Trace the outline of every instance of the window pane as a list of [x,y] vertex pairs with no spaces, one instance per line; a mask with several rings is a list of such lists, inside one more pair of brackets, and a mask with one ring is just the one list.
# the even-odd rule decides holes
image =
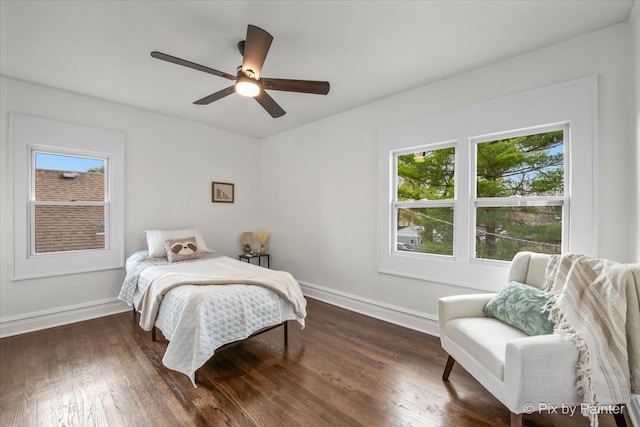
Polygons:
[[35,166],[34,192],[36,201],[77,202],[79,205],[35,205],[35,254],[44,253],[99,249],[105,249],[104,222],[105,206],[85,206],[82,202],[105,202],[105,183],[104,174],[106,160],[84,157],[41,152],[35,152]]
[[42,253],[98,249],[105,249],[104,223],[105,206],[83,206],[37,205],[35,209],[35,253]]
[[477,198],[493,197],[530,196],[556,196],[564,194],[563,137],[563,130],[549,132],[481,143],[477,144]]
[[455,149],[452,147],[430,151],[425,151],[397,156],[397,201],[420,200],[438,200],[454,198],[454,179]]
[[35,157],[36,168],[35,173],[35,200],[42,201],[96,201],[103,202],[105,198],[105,183],[104,174],[105,160],[73,156],[60,155],[48,153],[36,152]]
[[442,207],[440,208],[413,208],[409,209],[403,208],[398,210],[397,246],[397,250],[412,251],[432,254],[453,255],[453,218],[454,212],[453,208]]
[[562,245],[562,206],[550,206],[536,207],[530,206],[528,207],[485,207],[477,208],[476,231],[476,258],[481,258],[510,261],[518,251],[531,251],[550,254],[560,254]]

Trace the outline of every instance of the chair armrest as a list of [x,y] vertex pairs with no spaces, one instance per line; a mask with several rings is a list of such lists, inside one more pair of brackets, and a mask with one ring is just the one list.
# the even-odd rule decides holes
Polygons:
[[488,301],[492,299],[497,293],[486,293],[484,294],[473,294],[443,297],[439,299],[439,307],[438,314],[439,322],[443,324],[450,320],[458,318],[479,317],[485,317],[484,312],[484,307]]
[[535,404],[535,411],[544,410],[545,405],[579,405],[581,400],[576,391],[576,367],[578,359],[578,351],[572,343],[565,340],[556,334],[549,334],[515,339],[507,343],[506,349],[504,373],[505,393],[508,408],[515,413],[531,412],[531,407],[525,404]]
[[438,318],[438,324],[441,338],[446,337],[445,327],[446,323],[450,320],[458,318],[479,317],[485,317],[484,312],[484,307],[488,301],[496,295],[495,293],[487,293],[485,294],[472,294],[444,297],[439,299]]

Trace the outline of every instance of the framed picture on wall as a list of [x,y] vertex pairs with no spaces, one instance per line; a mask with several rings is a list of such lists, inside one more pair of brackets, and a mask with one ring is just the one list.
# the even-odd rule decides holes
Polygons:
[[212,202],[234,203],[234,184],[230,183],[212,182]]

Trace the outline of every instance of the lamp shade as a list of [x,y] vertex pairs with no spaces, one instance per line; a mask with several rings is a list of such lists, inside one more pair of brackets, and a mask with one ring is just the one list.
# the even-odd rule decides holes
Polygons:
[[246,245],[252,245],[254,242],[254,237],[252,232],[243,232],[241,236],[241,244]]

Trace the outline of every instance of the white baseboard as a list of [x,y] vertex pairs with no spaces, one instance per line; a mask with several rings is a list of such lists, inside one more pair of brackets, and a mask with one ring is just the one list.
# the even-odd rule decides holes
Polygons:
[[437,316],[427,313],[412,310],[369,299],[313,284],[299,281],[304,294],[312,298],[356,312],[388,322],[431,335],[439,336],[438,321]]
[[[313,284],[304,282],[300,282],[304,294],[315,299],[391,323],[435,336],[439,336],[437,317],[431,314],[411,310]],[[124,312],[130,310],[126,304],[115,298],[29,313],[16,316],[8,316],[0,318],[0,338],[7,337],[82,321]]]
[[16,316],[8,316],[0,318],[0,338],[21,334],[87,320],[119,313],[130,310],[126,304],[116,298],[101,300],[87,303],[34,312]]

